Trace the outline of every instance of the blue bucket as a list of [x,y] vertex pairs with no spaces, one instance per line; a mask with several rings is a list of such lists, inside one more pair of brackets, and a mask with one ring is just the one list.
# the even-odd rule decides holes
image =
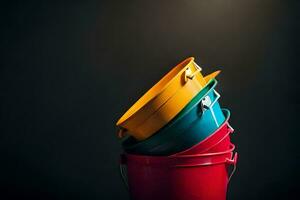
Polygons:
[[220,96],[214,89],[217,84],[217,80],[212,79],[189,103],[174,119],[156,133],[146,140],[140,141],[135,140],[133,137],[129,137],[122,142],[123,149],[128,153],[134,154],[151,155],[171,155],[185,150],[202,141],[217,130],[226,119],[218,102]]

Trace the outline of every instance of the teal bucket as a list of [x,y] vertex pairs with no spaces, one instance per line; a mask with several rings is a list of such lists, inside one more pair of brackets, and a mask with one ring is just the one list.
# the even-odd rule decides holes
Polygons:
[[188,103],[188,104],[176,117],[165,126],[149,138],[142,141],[138,141],[131,137],[126,138],[122,143],[122,146],[126,153],[145,155],[171,155],[187,149],[197,144],[215,132],[222,124],[226,120],[218,101],[220,96],[214,89],[217,84],[217,80],[213,79]]

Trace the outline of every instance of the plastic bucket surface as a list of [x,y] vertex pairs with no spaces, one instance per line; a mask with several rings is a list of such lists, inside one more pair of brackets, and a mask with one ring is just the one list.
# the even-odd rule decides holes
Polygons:
[[[233,154],[234,146],[233,144],[227,151],[217,153],[190,155],[184,155],[176,157],[164,157],[142,156],[132,155],[126,154],[123,160],[123,164],[127,166],[127,179],[130,194],[133,200],[164,200],[168,199],[177,200],[198,200],[202,199],[209,200],[226,200],[227,185],[232,174],[228,175],[228,167],[231,165],[235,166],[237,162],[237,154]],[[124,171],[121,172],[124,176]]]
[[150,155],[169,155],[183,151],[195,145],[203,140],[213,133],[220,127],[225,120],[224,114],[228,115],[229,111],[225,109],[222,111],[218,102],[219,95],[214,89],[217,84],[217,80],[213,79],[203,88],[181,112],[169,123],[152,136],[144,141],[138,141],[131,137],[128,138],[122,142],[123,149],[131,154]]
[[121,127],[121,132],[125,132],[132,136],[138,140],[143,140],[149,137],[161,128],[177,115],[190,101],[207,83],[211,79],[218,75],[219,71],[213,73],[205,77],[202,76],[200,67],[194,62],[194,58],[192,57],[185,60],[176,66],[147,92],[119,119],[116,125]]
[[226,119],[222,125],[212,134],[204,140],[188,149],[185,150],[180,152],[173,155],[171,156],[186,155],[196,154],[205,153],[209,153],[220,152],[224,151],[230,147],[231,142],[230,138],[230,134],[234,132],[234,129],[229,125],[230,114],[229,110],[225,109],[223,109],[224,114],[226,118]]

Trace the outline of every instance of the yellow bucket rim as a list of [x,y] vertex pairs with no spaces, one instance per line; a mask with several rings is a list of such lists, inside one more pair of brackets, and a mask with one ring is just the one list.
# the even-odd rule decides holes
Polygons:
[[[130,133],[129,135],[133,136],[135,138],[140,141],[148,138],[154,134],[161,128],[163,127],[177,115],[185,106],[182,106],[180,110],[179,108],[176,113],[174,113],[169,117],[165,118],[168,119],[165,121],[161,121],[158,126],[154,126],[157,128],[153,128],[151,125],[151,128],[145,128],[145,126],[142,134],[141,132],[137,133],[129,131]],[[213,79],[221,72],[221,70],[217,70],[217,71],[211,73],[204,77],[205,82],[206,81],[205,85],[203,85],[203,88],[196,92],[193,97],[192,97],[187,100],[187,104],[190,100],[192,100],[194,96],[195,96]],[[134,128],[140,128],[140,126],[144,126],[146,124],[154,124],[147,121],[159,112],[161,108],[159,108],[155,113],[150,116],[143,122],[136,127]],[[124,129],[122,131],[121,129],[122,134],[126,135],[128,130]],[[170,99],[164,104],[164,105],[168,104],[170,100]]]
[[[119,119],[115,125],[119,126],[126,121],[130,119],[133,115],[139,111],[149,102],[155,98],[163,92],[172,82],[178,76],[184,72],[189,65],[194,61],[194,57],[188,57],[174,67],[166,74],[153,86],[136,101]],[[174,74],[174,76],[170,75]],[[162,83],[167,82],[164,84]]]

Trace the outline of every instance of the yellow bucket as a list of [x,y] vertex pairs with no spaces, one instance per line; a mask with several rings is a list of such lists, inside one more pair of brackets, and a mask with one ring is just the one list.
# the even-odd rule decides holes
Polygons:
[[221,71],[217,71],[204,77],[201,73],[201,68],[194,62],[194,58],[190,57],[177,65],[139,99],[118,121],[116,125],[120,128],[119,135],[121,138],[126,133],[132,136],[138,140],[143,140],[149,137],[165,125],[176,116],[207,83],[211,79],[217,76]]

